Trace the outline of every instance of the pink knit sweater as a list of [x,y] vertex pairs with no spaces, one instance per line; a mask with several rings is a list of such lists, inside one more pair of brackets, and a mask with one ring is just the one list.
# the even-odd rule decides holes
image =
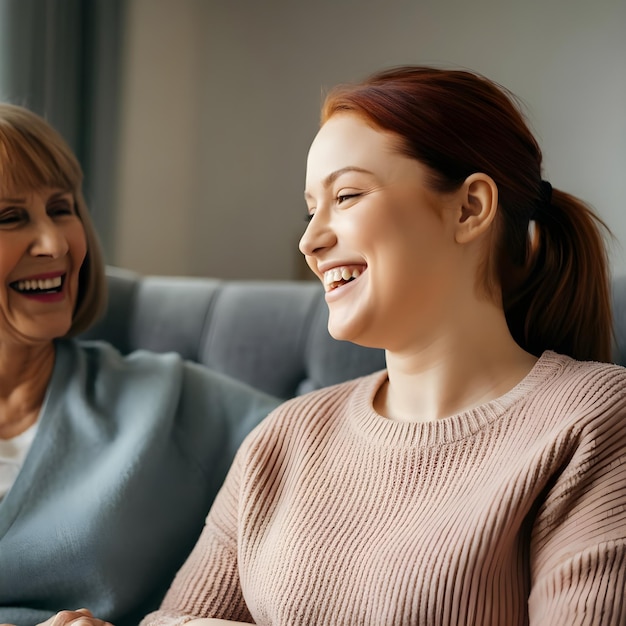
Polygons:
[[278,409],[247,438],[212,509],[199,542],[175,580],[160,609],[146,618],[142,625],[183,624],[194,616],[211,616],[275,626],[284,625],[561,626],[614,626],[626,624],[626,370],[612,365],[579,362],[547,351],[522,382],[501,398],[455,416],[429,423],[394,422],[377,415],[372,408],[374,394],[387,374],[383,372],[294,399]]

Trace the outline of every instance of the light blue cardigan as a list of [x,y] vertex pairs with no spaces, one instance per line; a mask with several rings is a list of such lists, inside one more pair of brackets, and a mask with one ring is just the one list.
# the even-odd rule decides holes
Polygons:
[[275,406],[279,401],[173,354],[162,355],[140,352],[124,357],[107,344],[95,342],[58,341],[53,374],[41,413],[37,435],[13,488],[0,503],[0,622],[28,626],[42,622],[58,610],[86,607],[117,626],[131,626],[156,607],[199,534],[206,515],[237,448],[246,433]]

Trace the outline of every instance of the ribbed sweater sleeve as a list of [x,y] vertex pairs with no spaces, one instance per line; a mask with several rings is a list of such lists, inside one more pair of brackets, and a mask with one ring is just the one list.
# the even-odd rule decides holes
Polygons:
[[283,404],[247,438],[209,516],[203,536],[169,592],[161,611],[147,618],[143,626],[185,623],[189,616],[246,620],[268,626],[344,625],[487,626],[622,626],[626,625],[626,370],[612,365],[580,363],[554,353],[545,353],[528,376],[506,395],[476,408],[435,422],[397,422],[383,418],[373,410],[373,399],[385,372],[306,395]]
[[[593,392],[579,398],[579,407],[583,407],[587,419],[569,432],[569,439],[577,443],[539,509],[533,529],[531,559],[532,589],[529,601],[530,624],[601,625],[626,625],[626,424],[624,383],[612,368],[595,369],[591,381]],[[580,395],[579,389],[563,389],[562,393],[575,397]],[[555,441],[555,447],[566,443]]]

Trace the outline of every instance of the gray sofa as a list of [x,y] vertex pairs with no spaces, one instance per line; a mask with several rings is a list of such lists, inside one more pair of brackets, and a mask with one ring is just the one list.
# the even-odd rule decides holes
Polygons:
[[[327,311],[321,286],[316,282],[278,281],[234,281],[205,278],[142,276],[126,270],[108,267],[109,304],[105,317],[84,336],[107,340],[124,353],[139,349],[179,352],[183,357],[204,364],[281,398],[289,398],[307,391],[363,375],[384,367],[384,352],[332,339],[326,330]],[[613,279],[613,295],[615,326],[614,362],[626,365],[626,275]]]
[[103,319],[83,336],[107,340],[125,354],[140,348],[159,352],[176,351],[187,359],[201,363],[278,397],[286,399],[310,390],[363,375],[384,367],[384,352],[333,340],[326,329],[327,311],[322,288],[317,282],[277,281],[229,281],[207,278],[144,276],[125,270],[109,267],[107,271],[109,284],[109,305]]

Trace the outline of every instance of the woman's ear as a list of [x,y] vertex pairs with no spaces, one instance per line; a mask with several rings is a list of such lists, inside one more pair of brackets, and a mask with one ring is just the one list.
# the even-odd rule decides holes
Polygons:
[[462,244],[471,242],[487,232],[496,216],[498,207],[498,189],[493,179],[484,173],[474,173],[466,179],[459,190],[460,196],[460,205],[455,226],[455,238],[457,242]]

